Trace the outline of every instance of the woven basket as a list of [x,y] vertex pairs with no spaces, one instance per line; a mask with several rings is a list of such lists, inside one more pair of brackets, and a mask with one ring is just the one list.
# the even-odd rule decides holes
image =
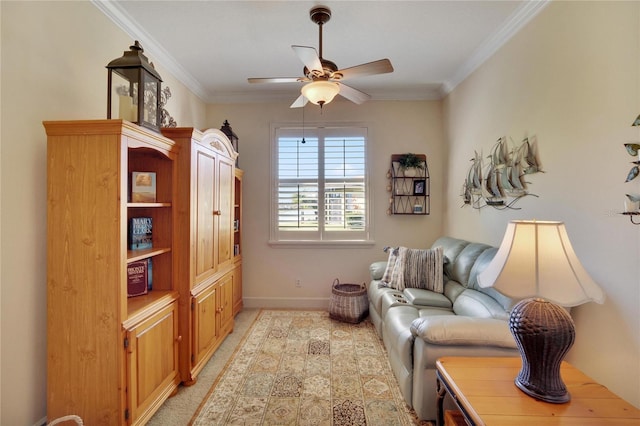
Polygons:
[[355,324],[361,322],[368,314],[368,301],[367,292],[365,284],[341,284],[337,278],[333,282],[329,308],[329,314],[330,318],[341,321]]

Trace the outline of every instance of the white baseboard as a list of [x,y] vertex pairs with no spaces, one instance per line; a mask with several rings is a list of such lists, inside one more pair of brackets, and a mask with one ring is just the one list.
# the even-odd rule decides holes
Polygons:
[[243,300],[243,305],[248,308],[258,308],[281,309],[320,309],[327,310],[329,306],[329,298],[287,298],[265,297],[245,297]]

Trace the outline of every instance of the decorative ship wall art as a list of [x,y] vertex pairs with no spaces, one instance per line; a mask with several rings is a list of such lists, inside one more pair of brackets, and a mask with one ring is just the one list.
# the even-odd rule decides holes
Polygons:
[[529,192],[526,176],[542,171],[535,139],[530,142],[526,136],[520,144],[516,145],[513,140],[510,147],[506,137],[500,137],[492,148],[488,156],[484,157],[476,151],[463,185],[462,194],[464,205],[469,205],[477,209],[489,206],[498,209],[520,209],[513,206],[518,200],[525,196],[538,196]]
[[[625,182],[626,183],[630,182],[637,178],[640,173],[640,143],[625,143],[624,146],[629,155],[638,158],[630,163],[633,165],[627,174]],[[640,225],[640,221],[635,221],[634,218],[640,215],[640,194],[625,194],[626,196],[624,206],[625,208],[622,214],[629,215],[631,222],[635,225]],[[633,122],[632,127],[636,127],[640,126],[640,115]]]

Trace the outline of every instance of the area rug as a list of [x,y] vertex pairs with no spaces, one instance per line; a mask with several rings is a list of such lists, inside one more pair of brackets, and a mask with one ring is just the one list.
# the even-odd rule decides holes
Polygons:
[[358,324],[349,324],[330,319],[328,313],[323,311],[302,311],[262,310],[191,421],[193,425],[421,425],[405,404],[389,365],[385,349],[368,319]]

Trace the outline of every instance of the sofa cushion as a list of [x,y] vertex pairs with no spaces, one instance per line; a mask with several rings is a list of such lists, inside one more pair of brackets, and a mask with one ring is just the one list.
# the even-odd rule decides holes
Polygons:
[[475,318],[456,315],[437,315],[417,318],[411,323],[411,331],[413,336],[430,343],[442,345],[458,345],[491,346],[513,348],[517,347],[514,339],[509,330],[508,322],[489,318]]
[[475,290],[470,289],[466,289],[458,296],[453,304],[453,310],[457,315],[464,316],[482,318],[494,318],[506,321],[509,319],[509,314],[496,300],[485,294]]
[[373,280],[381,280],[384,274],[387,265],[387,261],[380,261],[376,262],[373,262],[370,266],[369,268],[372,281]]
[[424,306],[451,308],[453,303],[444,294],[424,289],[409,288],[405,288],[403,293],[408,303],[419,307]]
[[453,266],[454,261],[455,261],[459,254],[470,242],[463,240],[445,236],[439,238],[433,243],[432,247],[442,246],[444,251],[443,256],[447,261],[444,266],[444,273],[445,277],[449,277],[451,275],[450,271]]
[[481,243],[469,243],[459,254],[451,266],[450,271],[449,279],[456,281],[465,287],[469,287],[469,279],[471,272],[471,270],[479,256],[486,250],[492,247]]
[[505,311],[510,311],[516,302],[500,293],[492,287],[483,288],[478,285],[477,276],[486,269],[486,268],[493,259],[498,249],[494,247],[485,250],[477,259],[470,273],[468,287],[486,294],[501,304]]
[[457,282],[452,280],[450,280],[445,283],[444,288],[444,294],[453,304],[457,298],[460,294],[466,290],[466,288]]
[[494,247],[492,247],[485,250],[478,256],[473,265],[469,273],[467,287],[472,289],[481,291],[477,281],[477,276],[482,272],[483,272],[493,259],[498,249]]
[[[435,247],[431,249],[411,249],[404,247],[400,247],[398,256],[393,274],[393,281],[391,286],[399,290],[403,290],[406,288],[420,288],[442,293],[443,289],[443,251],[442,247]],[[397,273],[399,279],[396,279],[396,271]]]

